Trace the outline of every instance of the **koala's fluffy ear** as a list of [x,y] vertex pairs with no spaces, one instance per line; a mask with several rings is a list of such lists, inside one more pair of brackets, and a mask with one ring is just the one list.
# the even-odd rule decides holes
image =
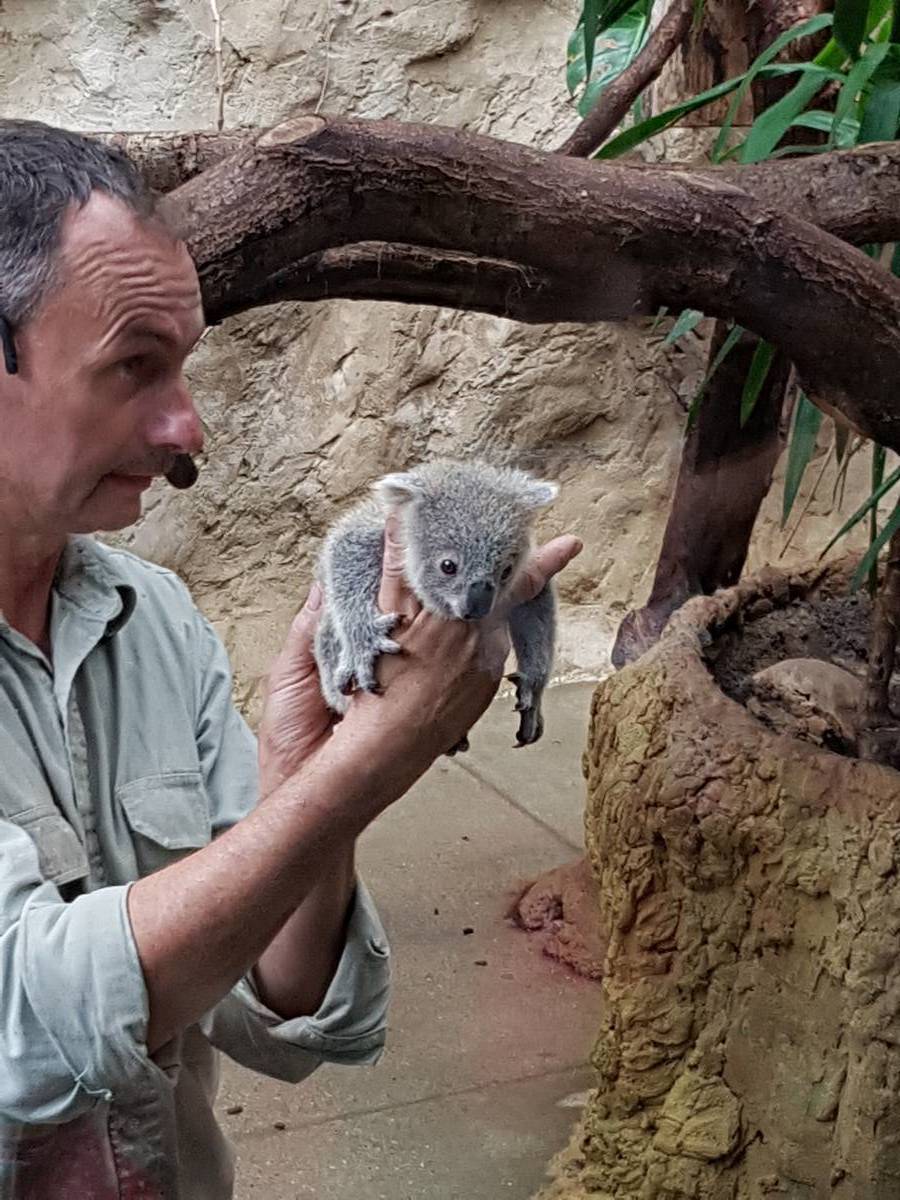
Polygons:
[[373,490],[378,499],[389,508],[399,508],[411,503],[422,495],[422,488],[420,483],[412,473],[395,473],[384,477],[373,485]]
[[534,480],[529,480],[525,488],[525,493],[524,497],[526,505],[531,508],[537,509],[546,507],[553,503],[559,492],[559,485],[552,481]]

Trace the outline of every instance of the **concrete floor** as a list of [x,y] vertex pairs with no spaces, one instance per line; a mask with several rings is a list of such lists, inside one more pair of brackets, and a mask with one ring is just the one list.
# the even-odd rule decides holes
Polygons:
[[238,1151],[237,1200],[527,1200],[541,1185],[549,1158],[565,1143],[593,1076],[586,1062],[599,1022],[599,988],[546,958],[504,915],[527,881],[575,857],[581,851],[583,788],[580,769],[592,684],[575,684],[552,689],[547,698],[545,739],[534,748],[513,750],[515,719],[508,696],[497,701],[473,734],[470,753],[437,763],[416,788],[368,831],[360,846],[360,868],[378,904],[393,947],[394,990],[388,1046],[378,1065],[366,1068],[325,1067],[296,1088],[262,1078],[226,1063],[218,1111]]

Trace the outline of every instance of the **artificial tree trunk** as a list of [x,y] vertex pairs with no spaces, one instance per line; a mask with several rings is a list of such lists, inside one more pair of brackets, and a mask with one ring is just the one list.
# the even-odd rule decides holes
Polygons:
[[897,955],[900,773],[772,730],[723,693],[709,669],[723,633],[774,611],[796,612],[795,604],[823,585],[821,581],[769,571],[713,596],[693,598],[674,616],[656,647],[599,686],[594,696],[587,754],[587,841],[598,894],[610,927],[600,1029],[592,1057],[599,1076],[579,1128],[541,1199],[603,1197],[610,1200],[760,1200],[783,1196],[798,1200],[895,1200],[900,1190],[900,961]]

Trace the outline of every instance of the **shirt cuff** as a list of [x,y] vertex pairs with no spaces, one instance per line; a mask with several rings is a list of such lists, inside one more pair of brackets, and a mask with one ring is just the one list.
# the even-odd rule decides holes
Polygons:
[[298,1080],[307,1076],[323,1061],[352,1065],[375,1063],[382,1054],[386,1038],[386,1022],[390,988],[390,952],[387,938],[373,902],[363,882],[357,879],[343,952],[324,999],[315,1014],[283,1019],[261,1001],[251,973],[245,975],[213,1012],[206,1033],[217,1046],[244,1065],[278,1078]]

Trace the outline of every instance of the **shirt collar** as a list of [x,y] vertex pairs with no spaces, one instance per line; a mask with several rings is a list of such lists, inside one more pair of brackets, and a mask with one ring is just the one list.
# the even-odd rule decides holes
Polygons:
[[106,622],[105,637],[110,638],[121,629],[133,613],[136,601],[136,591],[119,570],[113,555],[92,537],[74,536],[69,539],[61,557],[54,580],[54,587],[58,594],[92,618]]

